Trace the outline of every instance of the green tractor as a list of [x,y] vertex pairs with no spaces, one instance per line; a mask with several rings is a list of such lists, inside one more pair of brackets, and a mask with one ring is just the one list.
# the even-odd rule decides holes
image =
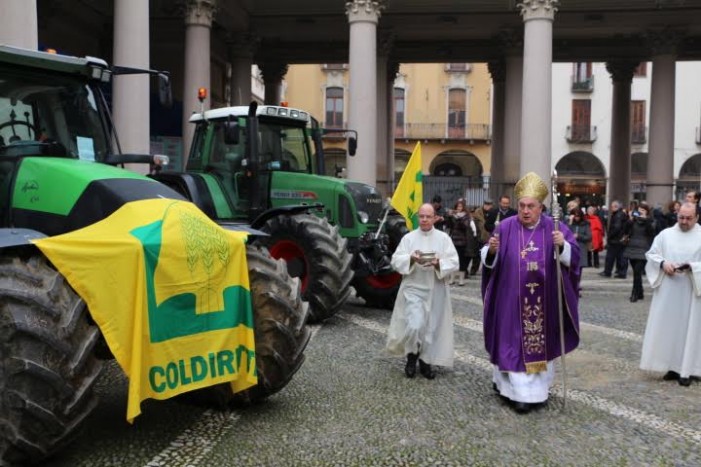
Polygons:
[[[266,246],[274,257],[284,259],[291,275],[302,280],[303,296],[311,305],[311,320],[320,321],[332,316],[348,297],[351,284],[370,307],[389,308],[393,306],[401,279],[390,267],[390,256],[407,230],[403,217],[389,212],[376,188],[366,184],[325,175],[322,137],[329,133],[355,133],[349,130],[323,129],[307,111],[282,106],[258,105],[214,109],[193,115],[190,120],[196,127],[185,174],[162,172],[155,177],[180,192],[218,222],[247,222],[269,235],[256,241]],[[351,136],[348,140],[350,156],[355,154],[356,138]]]
[[[113,355],[84,300],[32,241],[73,232],[103,220],[129,202],[162,198],[185,201],[180,194],[151,178],[123,169],[124,163],[153,163],[150,155],[121,154],[102,89],[115,72],[157,74],[168,92],[167,75],[149,70],[111,69],[100,59],[71,57],[0,46],[0,241],[0,465],[38,462],[54,453],[76,436],[80,427],[96,405],[95,385],[104,361]],[[310,334],[305,325],[309,306],[301,300],[299,280],[289,277],[284,262],[273,259],[263,247],[247,245],[246,252],[256,349],[258,384],[234,395],[229,385],[211,386],[189,393],[211,404],[258,401],[283,388],[301,365]]]

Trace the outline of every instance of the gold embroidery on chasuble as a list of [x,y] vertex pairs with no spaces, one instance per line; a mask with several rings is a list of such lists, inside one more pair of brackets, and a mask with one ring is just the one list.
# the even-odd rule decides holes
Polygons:
[[[521,241],[520,260],[521,280],[520,290],[521,300],[522,342],[526,372],[530,374],[546,371],[547,367],[546,352],[544,299],[545,289],[545,267],[544,249],[537,245],[545,245],[544,232],[537,224],[525,242],[524,228],[521,226]],[[537,230],[539,237],[533,239]]]

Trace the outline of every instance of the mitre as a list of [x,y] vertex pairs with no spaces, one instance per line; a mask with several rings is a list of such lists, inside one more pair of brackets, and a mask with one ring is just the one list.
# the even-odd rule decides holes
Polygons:
[[515,198],[518,200],[524,197],[529,197],[537,199],[541,204],[549,194],[549,189],[545,182],[534,172],[529,172],[516,183],[514,190]]

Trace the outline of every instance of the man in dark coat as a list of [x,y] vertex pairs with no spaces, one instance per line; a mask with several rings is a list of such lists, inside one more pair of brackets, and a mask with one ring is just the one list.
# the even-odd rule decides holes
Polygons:
[[516,215],[517,211],[510,207],[511,200],[510,197],[506,195],[502,195],[499,201],[499,205],[497,209],[492,209],[487,213],[485,213],[485,229],[491,234],[494,230],[495,226],[505,219]]
[[617,200],[613,200],[610,205],[606,235],[606,253],[604,270],[599,275],[605,277],[611,277],[615,264],[616,268],[615,277],[625,279],[627,272],[627,260],[623,258],[623,252],[626,246],[623,239],[625,226],[629,217],[621,208],[621,203]]

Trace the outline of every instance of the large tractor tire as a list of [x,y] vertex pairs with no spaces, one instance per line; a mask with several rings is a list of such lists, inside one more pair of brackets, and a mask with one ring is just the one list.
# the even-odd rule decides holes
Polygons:
[[35,464],[60,449],[74,438],[82,423],[97,405],[94,386],[102,367],[102,362],[96,359],[93,349],[100,338],[99,329],[88,320],[86,305],[57,271],[50,266],[44,257],[36,255],[27,259],[0,257],[0,465]]
[[304,361],[304,351],[311,336],[309,328],[305,326],[309,313],[309,305],[301,299],[300,280],[289,277],[284,261],[273,259],[265,248],[248,245],[247,250],[247,258],[254,319],[254,330],[258,384],[234,395],[229,384],[222,384],[182,394],[181,399],[194,404],[224,408],[231,405],[248,405],[262,400],[277,392],[287,385]]
[[320,322],[334,315],[346,301],[350,293],[350,285],[353,278],[353,272],[351,267],[352,257],[347,248],[347,240],[341,237],[337,227],[332,227],[326,219],[309,214],[282,215],[269,219],[261,229],[270,236],[260,237],[257,241],[268,248],[272,257],[286,260],[288,270],[291,276],[300,278],[302,285],[302,298],[310,303],[310,323]]
[[[401,282],[401,274],[394,272],[389,274],[377,275],[356,276],[353,281],[353,285],[356,291],[356,295],[364,300],[367,306],[374,308],[385,309],[392,309],[394,305]],[[403,216],[388,216],[385,226],[385,232],[389,238],[389,252],[390,258],[396,249],[403,236],[409,232]]]

